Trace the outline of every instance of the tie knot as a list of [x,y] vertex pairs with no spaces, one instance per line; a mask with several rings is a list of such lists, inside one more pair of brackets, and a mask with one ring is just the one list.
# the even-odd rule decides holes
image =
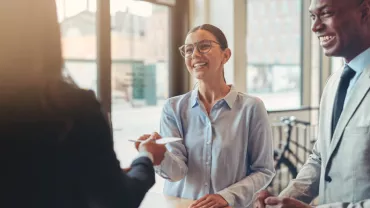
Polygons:
[[345,65],[344,70],[342,73],[341,78],[344,79],[349,79],[349,80],[353,78],[354,77],[356,73],[352,68],[347,65]]

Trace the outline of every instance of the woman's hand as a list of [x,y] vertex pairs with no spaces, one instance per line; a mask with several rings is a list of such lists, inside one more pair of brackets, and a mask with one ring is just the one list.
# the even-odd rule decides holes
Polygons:
[[197,200],[192,204],[191,204],[189,208],[223,208],[228,207],[228,203],[221,195],[217,194],[209,194]]

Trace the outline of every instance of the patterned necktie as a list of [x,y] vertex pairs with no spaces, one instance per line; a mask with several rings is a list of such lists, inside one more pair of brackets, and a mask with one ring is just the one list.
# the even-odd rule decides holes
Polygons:
[[332,120],[332,136],[333,136],[335,128],[336,128],[338,121],[342,112],[345,99],[350,81],[354,76],[357,73],[347,65],[345,65],[338,87],[338,88],[334,102]]

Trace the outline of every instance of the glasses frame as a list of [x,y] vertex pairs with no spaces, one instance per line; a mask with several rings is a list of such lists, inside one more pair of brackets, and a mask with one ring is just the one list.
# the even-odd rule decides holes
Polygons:
[[[188,58],[192,57],[192,54],[193,56],[195,50],[193,50],[193,53],[192,53],[187,56],[186,56],[184,51],[183,53],[183,50],[186,46],[193,45],[194,49],[195,47],[197,51],[201,54],[206,54],[212,49],[213,43],[218,45],[221,46],[221,44],[219,42],[212,40],[205,39],[205,40],[198,41],[192,44],[185,44],[181,46],[178,48],[180,52],[180,53],[184,58]],[[200,42],[201,43],[206,41],[209,42],[211,47],[210,47],[208,51],[204,52],[201,52],[198,46]]]

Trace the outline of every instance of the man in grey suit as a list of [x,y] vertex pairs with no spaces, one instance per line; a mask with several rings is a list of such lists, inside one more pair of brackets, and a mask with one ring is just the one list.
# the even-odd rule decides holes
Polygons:
[[370,4],[369,0],[311,0],[310,10],[312,21],[312,30],[317,36],[324,51],[327,56],[343,57],[345,61],[344,66],[330,77],[323,92],[320,104],[319,131],[318,140],[315,145],[312,154],[297,176],[278,197],[271,196],[266,192],[260,192],[255,202],[255,207],[273,206],[278,207],[311,207],[307,204],[319,195],[319,207],[370,207]]

